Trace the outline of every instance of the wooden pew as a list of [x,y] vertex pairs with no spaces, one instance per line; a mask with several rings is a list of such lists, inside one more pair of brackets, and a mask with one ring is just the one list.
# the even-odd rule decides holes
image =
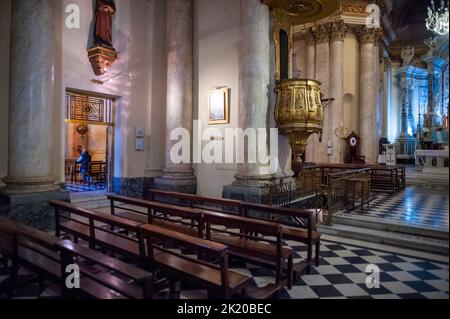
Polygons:
[[[306,227],[297,227],[284,221],[279,221],[286,226],[283,228],[283,238],[286,239],[300,242],[307,245],[307,253],[308,271],[311,271],[311,267],[313,252],[313,247],[315,247],[315,262],[318,267],[320,263],[320,241],[321,235],[313,230],[313,226],[315,210],[307,210],[293,209],[247,203],[233,200],[219,199],[179,193],[162,191],[151,189],[148,195],[154,200],[166,200],[170,198],[183,200],[180,202],[192,207],[218,211],[227,214],[233,214],[237,211],[239,215],[250,218],[249,212],[252,210],[266,213],[272,222],[274,214],[284,218],[292,218],[297,220],[301,219],[304,223]],[[302,263],[295,266],[297,274],[304,266]],[[215,209],[210,207],[209,202],[213,205],[221,205],[223,209]],[[233,211],[226,210],[226,207],[234,207]],[[251,217],[256,219],[263,219],[261,218]]]
[[[97,246],[112,252],[124,255],[130,258],[138,260],[143,254],[142,249],[139,245],[139,240],[128,235],[131,233],[138,233],[138,226],[142,225],[143,223],[107,214],[92,211],[74,206],[68,203],[60,201],[51,201],[50,203],[55,209],[55,233],[58,238],[64,233],[74,237],[75,243],[80,238],[88,242],[91,249],[96,249]],[[123,234],[114,230],[124,230]]]
[[[124,203],[142,208],[142,211],[132,208],[120,215],[129,218],[133,218],[132,214],[136,214],[140,215],[139,219],[143,221],[148,218],[149,223],[158,226],[192,236],[196,236],[199,238],[205,238],[204,225],[207,221],[204,214],[214,215],[216,213],[222,218],[222,225],[226,227],[231,226],[244,231],[243,225],[247,225],[246,230],[250,230],[262,232],[266,235],[275,237],[277,241],[269,241],[271,245],[269,250],[267,245],[261,246],[261,237],[256,237],[244,247],[235,248],[229,247],[232,253],[239,250],[242,253],[246,248],[248,254],[247,259],[253,261],[257,260],[260,264],[274,268],[278,270],[276,284],[280,285],[283,266],[288,270],[288,285],[291,286],[292,262],[292,250],[284,247],[280,249],[280,256],[277,257],[277,244],[282,242],[280,231],[280,225],[262,220],[258,220],[228,213],[226,214],[210,211],[159,203],[109,194],[108,197],[111,202],[111,210],[113,214],[118,214],[117,209],[129,209],[122,206],[117,206],[117,202]],[[192,231],[192,224],[188,223],[181,228],[176,224],[181,222],[169,218],[171,216],[178,216],[194,222],[196,226],[196,231]],[[261,250],[266,250],[265,254],[260,254]],[[157,218],[163,218],[163,223]],[[250,257],[255,255],[259,257]],[[147,211],[146,215],[143,211]],[[165,217],[166,213],[169,217]]]
[[[146,239],[147,243],[148,258],[148,262],[154,265],[168,274],[184,282],[188,282],[208,290],[209,298],[229,298],[238,293],[245,295],[246,290],[250,284],[251,278],[228,269],[228,259],[227,246],[183,234],[153,225],[148,224],[140,226],[141,232],[141,240]],[[188,257],[174,251],[165,249],[161,243],[168,243],[168,242],[180,247],[184,247],[205,255],[218,261],[218,266],[209,262]],[[173,294],[174,287],[171,292]]]
[[[197,209],[191,209],[169,204],[149,201],[126,197],[112,194],[108,194],[108,199],[110,200],[111,214],[115,216],[118,216],[138,222],[151,224],[169,229],[192,236],[203,238],[203,227],[202,212]],[[119,206],[118,203],[130,205],[134,206],[136,208],[132,208],[124,206]]]
[[[101,299],[116,299],[116,297],[122,299],[153,299],[154,294],[153,287],[153,274],[107,256],[65,240],[59,243],[57,247],[61,250],[61,269],[64,270],[68,266],[78,262],[79,258],[90,263],[102,266],[106,271],[99,272],[85,271],[82,266],[80,270],[82,277],[80,285],[83,289],[94,287],[99,285],[104,286],[106,295],[100,295]],[[63,286],[64,296],[72,296],[72,291]],[[68,274],[63,272],[62,280],[65,282]],[[116,296],[110,296],[110,292],[116,294]],[[120,274],[119,278],[116,274]]]
[[150,200],[160,202],[167,202],[169,201],[174,204],[179,205],[185,206],[193,208],[206,209],[212,211],[234,213],[238,215],[242,215],[243,214],[241,202],[236,200],[216,198],[200,196],[191,194],[163,191],[152,189],[148,192]]
[[[103,299],[148,299],[153,298],[152,274],[92,250],[81,247],[69,241],[61,241],[57,238],[27,226],[21,225],[0,217],[0,253],[5,254],[4,247],[9,246],[5,253],[11,260],[12,264],[8,287],[8,294],[10,298],[16,285],[19,266],[24,267],[36,273],[42,290],[44,278],[57,284],[61,287],[61,296],[67,298],[85,297]],[[80,267],[80,289],[68,290],[65,283],[67,277],[66,268],[69,264],[76,264]],[[110,272],[121,273],[120,278]],[[103,269],[93,268],[100,265]]]
[[[306,228],[298,227],[288,224],[285,220],[280,221],[283,225],[283,240],[290,240],[300,242],[307,246],[307,262],[308,272],[311,272],[311,268],[313,252],[313,247],[315,247],[315,264],[318,268],[320,264],[320,256],[321,234],[313,230],[314,222],[315,209],[303,210],[288,208],[284,208],[247,203],[243,203],[243,211],[245,216],[248,216],[252,212],[264,212],[272,216],[278,215],[283,218],[287,217],[303,223],[305,224]],[[294,266],[294,271],[300,274],[303,270],[305,265],[301,263]]]
[[[291,290],[292,286],[293,264],[293,250],[288,247],[283,247],[282,230],[283,226],[277,223],[221,213],[208,211],[205,211],[203,216],[206,229],[206,239],[221,243],[229,246],[229,253],[234,256],[244,259],[253,263],[276,269],[276,284],[280,286],[282,279],[283,269],[286,269],[287,285]],[[263,236],[274,237],[275,239],[269,239]],[[238,230],[233,233],[233,229]]]

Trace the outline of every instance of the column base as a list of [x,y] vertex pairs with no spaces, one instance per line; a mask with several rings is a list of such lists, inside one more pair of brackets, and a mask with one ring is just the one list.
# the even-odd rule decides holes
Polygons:
[[223,198],[231,199],[254,203],[260,204],[264,203],[267,196],[267,186],[279,183],[281,176],[277,176],[272,174],[265,174],[267,175],[245,176],[236,175],[235,180],[232,185],[228,185],[224,186],[223,191]]
[[19,177],[21,178],[11,177],[7,177],[2,180],[7,186],[0,190],[1,193],[7,195],[16,195],[31,194],[49,192],[57,192],[60,190],[60,186],[55,183],[55,179],[51,177],[35,177],[27,178]]
[[114,180],[114,193],[124,196],[142,199],[146,198],[148,191],[150,188],[152,183],[152,179],[148,177],[129,178],[115,177]]
[[263,204],[265,200],[266,195],[266,191],[264,187],[252,186],[227,185],[226,185],[225,185],[223,189],[223,198],[259,204]]
[[70,201],[70,195],[68,191],[57,190],[57,191],[33,193],[19,194],[9,194],[2,189],[0,192],[0,215],[4,216],[18,222],[46,231],[50,231],[54,229],[54,209],[48,204],[52,200]]
[[197,194],[197,180],[195,176],[191,173],[183,173],[169,172],[165,171],[165,175],[161,177],[155,178],[153,182],[152,187],[159,190],[191,194]]

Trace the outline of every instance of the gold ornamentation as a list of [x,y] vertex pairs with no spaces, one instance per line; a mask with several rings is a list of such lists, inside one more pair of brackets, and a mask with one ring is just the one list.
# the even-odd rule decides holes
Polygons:
[[310,135],[322,132],[323,114],[323,109],[321,101],[321,91],[319,82],[312,80],[286,80],[280,82],[276,89],[278,94],[275,115],[276,121],[281,133],[287,136],[294,154],[298,157],[304,153],[307,145],[307,141]]
[[342,8],[342,10],[344,14],[357,15],[367,15],[366,11],[365,10],[367,5],[363,4],[355,3],[343,3]]
[[341,0],[262,0],[262,2],[274,9],[283,9],[287,14],[291,16],[291,21],[292,25],[299,25],[316,21],[324,18],[337,11],[341,10]]
[[102,75],[106,72],[107,68],[111,66],[118,58],[118,52],[113,49],[106,48],[98,45],[88,50],[88,56],[92,66],[94,73],[98,76]]

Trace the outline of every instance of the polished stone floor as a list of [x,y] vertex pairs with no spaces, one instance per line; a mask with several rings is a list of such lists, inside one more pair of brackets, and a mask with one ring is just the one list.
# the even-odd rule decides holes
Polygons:
[[[334,241],[323,241],[321,249],[321,266],[313,269],[312,274],[304,274],[291,290],[283,289],[280,295],[280,299],[350,299],[354,298],[377,299],[449,299],[449,264],[424,257],[410,256],[405,254],[364,247],[359,242],[346,240],[345,243]],[[255,286],[262,286],[274,281],[274,272],[270,270],[239,261],[233,261],[231,264],[234,270],[252,277]],[[13,298],[19,299],[56,298],[55,285],[48,284],[43,292],[39,291],[38,285],[32,285],[16,291]],[[207,299],[206,291],[187,285],[182,284],[178,289],[178,297],[182,299]],[[379,270],[379,286],[374,288],[367,286],[366,281],[370,273],[367,272],[369,264],[374,269]],[[294,242],[285,242],[295,250],[296,261],[304,259],[306,255],[305,246]],[[0,285],[7,277],[7,269],[0,269]],[[21,269],[20,273],[22,278],[30,277],[30,272],[25,269]],[[162,297],[168,297],[167,292],[163,292]]]
[[351,215],[364,216],[377,219],[387,223],[391,222],[408,226],[439,230],[448,232],[449,228],[449,198],[448,187],[424,186],[408,186],[406,189],[394,195],[378,194],[373,197],[370,204],[370,208],[361,214],[359,207],[353,210],[346,210],[339,213],[345,215]]

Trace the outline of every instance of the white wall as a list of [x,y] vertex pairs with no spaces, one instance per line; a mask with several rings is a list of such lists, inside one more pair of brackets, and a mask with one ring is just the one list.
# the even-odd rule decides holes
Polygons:
[[[157,0],[150,2],[146,0],[116,0],[117,12],[113,19],[113,45],[119,53],[119,58],[106,74],[100,77],[95,76],[87,56],[87,48],[92,45],[92,27],[91,23],[94,12],[93,2],[89,0],[64,0],[63,7],[73,3],[79,5],[81,10],[81,29],[75,29],[63,28],[62,41],[62,67],[63,85],[60,92],[60,105],[64,109],[64,91],[68,88],[109,95],[117,97],[115,115],[115,159],[114,168],[116,177],[141,177],[147,175],[149,170],[161,170],[163,165],[164,144],[161,135],[164,131],[164,122],[165,96],[160,92],[165,89],[160,83],[166,82],[164,65],[165,52],[164,41],[154,35],[165,34],[165,0]],[[135,151],[135,129],[138,125],[146,128],[146,151]],[[62,161],[64,152],[63,147],[64,143],[59,142],[59,160]],[[92,84],[91,79],[106,81],[104,85]],[[61,132],[63,132],[63,114],[59,122]],[[60,139],[64,139],[64,134],[59,134]],[[111,83],[106,80],[112,79]]]
[[11,0],[2,0],[0,3],[0,179],[6,176],[8,168],[8,159],[7,155],[8,149],[8,120],[9,98],[9,61],[10,36]]
[[[231,90],[231,104],[230,125],[214,126],[224,134],[224,129],[228,127],[238,127],[239,55],[240,0],[196,0],[194,10],[194,119],[200,119],[203,129],[208,128],[208,104],[207,99],[208,91],[217,87],[228,86]],[[198,192],[202,195],[221,197],[223,186],[231,184],[234,180],[237,165],[217,164],[197,164],[196,171],[198,182]],[[206,145],[208,141],[202,144]]]

